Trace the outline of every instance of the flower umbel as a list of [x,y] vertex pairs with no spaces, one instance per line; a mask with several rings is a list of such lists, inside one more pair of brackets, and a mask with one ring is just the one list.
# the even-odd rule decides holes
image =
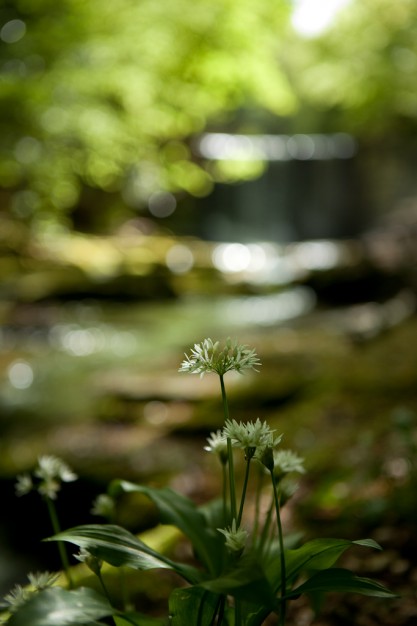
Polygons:
[[28,599],[33,595],[33,591],[23,587],[21,585],[17,585],[6,595],[1,603],[1,608],[6,608],[12,613],[25,604]]
[[226,537],[225,546],[232,552],[237,553],[241,553],[245,547],[248,535],[248,532],[244,529],[236,527],[236,521],[237,520],[233,519],[231,527],[224,529],[216,529]]
[[81,562],[86,564],[87,566],[94,574],[99,575],[103,564],[103,561],[92,554],[85,548],[80,548],[79,553],[75,554],[74,553],[74,557]]
[[219,457],[221,462],[225,464],[228,458],[227,449],[227,439],[223,435],[222,431],[220,429],[215,432],[211,432],[209,437],[207,439],[208,445],[204,447],[204,450],[215,454]]
[[34,479],[30,474],[26,473],[18,476],[15,487],[17,496],[24,495],[35,489],[42,495],[53,500],[56,499],[58,491],[60,490],[62,482],[71,482],[77,479],[77,476],[65,462],[58,458],[50,455],[45,455],[39,457],[37,466],[33,474]]
[[230,438],[234,447],[238,447],[243,449],[263,447],[267,445],[277,445],[281,439],[281,435],[274,441],[274,432],[266,422],[262,422],[258,417],[255,422],[239,423],[235,420],[226,420],[223,435],[226,439]]
[[291,450],[281,450],[274,451],[274,476],[279,479],[290,473],[297,473],[301,474],[305,473],[304,463],[304,459]]
[[44,572],[28,573],[28,579],[31,587],[23,587],[20,585],[16,585],[4,598],[0,604],[0,608],[5,608],[12,613],[16,611],[29,599],[37,592],[48,588],[55,584],[59,578],[59,574],[46,571]]
[[54,585],[60,577],[60,573],[52,573],[48,571],[43,572],[29,573],[28,574],[29,583],[33,586],[33,588],[38,591],[41,591],[50,587]]
[[197,373],[202,376],[206,373],[212,372],[222,376],[227,372],[233,370],[241,373],[246,369],[255,369],[261,364],[255,350],[245,345],[241,345],[234,341],[228,338],[223,349],[219,349],[219,342],[213,342],[209,337],[200,343],[194,345],[189,356],[185,354],[185,358],[179,370],[180,372]]
[[98,495],[95,499],[92,506],[91,510],[91,514],[101,516],[110,520],[113,518],[115,511],[116,507],[115,502],[113,498],[107,494],[102,494]]
[[31,476],[27,473],[17,476],[17,481],[15,486],[16,496],[20,496],[28,494],[34,487],[33,482]]

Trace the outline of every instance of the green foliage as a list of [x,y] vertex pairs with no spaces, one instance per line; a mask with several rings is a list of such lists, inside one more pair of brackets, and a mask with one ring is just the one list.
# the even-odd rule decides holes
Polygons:
[[12,208],[17,217],[35,219],[40,226],[52,214],[57,219],[78,204],[84,184],[109,192],[123,192],[125,201],[133,207],[141,206],[155,190],[164,189],[205,196],[212,187],[212,174],[195,162],[190,150],[190,138],[205,129],[212,119],[227,118],[230,112],[251,103],[284,115],[294,108],[294,96],[276,61],[280,39],[288,12],[287,2],[271,3],[267,0],[232,2],[228,0],[196,0],[191,11],[187,0],[168,2],[120,0],[105,5],[98,0],[64,0],[58,3],[48,0],[27,0],[11,3],[1,10],[0,20],[3,25],[18,19],[24,34],[16,41],[2,45],[0,55],[3,71],[0,109],[0,185],[15,191]]
[[349,592],[384,598],[390,598],[394,595],[382,585],[368,578],[360,577],[356,576],[349,570],[337,568],[330,568],[314,574],[305,582],[288,594],[291,597],[295,598],[304,593],[310,594],[320,592],[320,593],[333,591],[342,592]]
[[104,597],[91,589],[85,588],[69,591],[56,587],[39,592],[27,601],[20,610],[13,614],[8,622],[10,626],[62,626],[93,626],[102,618],[115,614],[116,612]]
[[[315,539],[293,548],[284,542],[281,520],[281,497],[286,474],[303,471],[302,458],[287,453],[286,458],[298,461],[279,468],[278,477],[274,476],[274,461],[273,448],[280,444],[281,437],[276,438],[266,422],[230,422],[223,376],[220,372],[219,376],[225,417],[225,427],[217,436],[227,440],[227,459],[220,458],[223,474],[222,501],[199,507],[189,499],[167,488],[155,488],[118,480],[110,484],[109,495],[113,500],[125,493],[137,492],[146,495],[156,506],[162,524],[169,524],[179,529],[192,545],[196,566],[179,563],[152,548],[122,527],[112,524],[83,525],[57,533],[46,541],[68,542],[76,545],[83,551],[79,558],[88,564],[88,559],[95,561],[90,569],[96,574],[103,589],[105,598],[87,589],[68,591],[58,588],[35,590],[32,598],[21,588],[4,599],[11,614],[9,625],[58,626],[98,626],[100,619],[114,614],[117,626],[126,623],[141,626],[163,624],[136,613],[113,610],[101,571],[102,561],[116,568],[126,567],[142,571],[158,569],[170,569],[184,579],[181,587],[173,591],[169,599],[170,618],[173,625],[261,626],[270,613],[277,613],[280,626],[285,626],[287,603],[305,593],[317,607],[323,594],[330,591],[351,592],[384,598],[393,597],[393,593],[378,582],[355,575],[348,570],[333,567],[344,552],[353,545],[378,550],[382,548],[373,540]],[[264,521],[259,519],[259,510],[255,513],[250,532],[241,526],[251,466],[258,462],[262,471],[268,471],[271,479],[272,503]],[[240,503],[234,502],[233,446],[245,456],[246,470]],[[36,579],[44,585],[56,582],[49,575]]]
[[85,549],[98,558],[116,567],[127,566],[140,570],[163,568],[171,569],[182,575],[188,582],[196,582],[199,578],[198,571],[191,567],[176,563],[153,550],[129,532],[121,527],[114,525],[88,525],[76,527],[58,534],[48,540],[66,541]]
[[168,488],[158,489],[135,484],[125,481],[115,481],[110,485],[109,492],[113,497],[124,491],[129,492],[136,491],[147,495],[158,508],[161,523],[174,525],[187,536],[200,560],[210,572],[215,572],[218,568],[219,547],[222,543],[219,536],[212,527],[207,524],[207,520],[203,514],[192,501]]
[[417,122],[417,92],[411,79],[417,68],[417,4],[408,0],[399,0],[393,3],[388,0],[353,0],[340,14],[332,27],[318,38],[307,40],[297,37],[288,42],[287,53],[287,67],[293,79],[292,83],[300,99],[306,106],[324,112],[336,128],[350,129],[362,137],[385,134],[394,132],[407,135]]
[[181,588],[173,591],[170,597],[169,606],[170,617],[172,626],[183,626],[186,624],[195,624],[199,626],[210,626],[215,618],[218,609],[221,596],[213,593],[210,593],[199,587],[193,587],[189,588]]

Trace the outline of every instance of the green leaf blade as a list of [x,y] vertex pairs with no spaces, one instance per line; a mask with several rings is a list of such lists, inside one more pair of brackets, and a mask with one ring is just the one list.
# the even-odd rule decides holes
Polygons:
[[215,616],[219,608],[220,596],[199,587],[184,588],[176,589],[171,593],[169,601],[170,621],[170,626],[185,626],[185,624],[203,626],[211,626],[214,622]]
[[137,492],[147,495],[153,502],[159,511],[161,524],[175,525],[191,542],[201,562],[211,574],[216,574],[221,566],[223,546],[220,534],[208,525],[208,517],[189,499],[168,488],[158,489],[118,480],[111,483],[109,490],[110,495],[115,496],[124,492]]
[[66,541],[85,549],[98,558],[116,567],[125,566],[140,570],[157,569],[162,568],[174,570],[189,582],[197,582],[202,577],[197,569],[175,562],[152,549],[134,535],[123,528],[116,525],[93,525],[76,526],[47,539],[45,541]]
[[318,572],[312,576],[305,582],[288,594],[288,598],[294,598],[304,593],[320,593],[331,592],[358,593],[364,595],[385,598],[394,598],[396,595],[380,583],[371,579],[357,576],[349,570],[340,568],[332,568]]
[[107,617],[116,613],[105,598],[92,589],[82,588],[72,591],[68,591],[59,587],[55,587],[38,592],[32,597],[10,617],[9,626],[83,626],[96,623],[100,619]]

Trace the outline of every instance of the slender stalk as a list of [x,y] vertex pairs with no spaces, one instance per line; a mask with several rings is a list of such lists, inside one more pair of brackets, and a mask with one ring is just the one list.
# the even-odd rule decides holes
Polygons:
[[107,599],[110,605],[112,605],[111,599],[109,593],[105,584],[102,576],[100,571],[96,573],[98,577],[105,596],[106,596]]
[[280,509],[277,486],[273,470],[270,471],[274,494],[274,498],[277,522],[278,534],[280,550],[281,576],[281,608],[279,618],[279,626],[284,626],[286,619],[286,602],[285,598],[286,594],[286,568],[284,548],[282,524],[281,520]]
[[[231,439],[227,438],[228,467],[229,471],[229,483],[230,495],[231,517],[231,521],[237,517],[236,492],[235,487],[235,480],[232,445]],[[225,421],[229,419],[229,412],[226,392],[224,382],[224,378],[222,374],[219,374],[220,380],[224,413]]]
[[[235,480],[233,454],[231,439],[228,436],[227,441],[228,467],[229,471],[229,487],[230,497],[231,519],[231,524],[237,517],[237,510],[236,497]],[[219,374],[221,387],[223,407],[224,413],[225,421],[229,419],[229,412],[226,392],[223,374]],[[241,606],[240,600],[235,599],[235,626],[241,626],[242,623]]]
[[258,483],[256,492],[255,509],[254,521],[252,538],[252,542],[255,544],[259,529],[260,519],[260,506],[262,487],[263,479],[264,475],[263,466],[259,467],[258,479]]
[[223,620],[225,609],[225,603],[226,599],[225,596],[222,596],[220,600],[220,604],[218,612],[217,623],[218,626],[221,626],[223,622]]
[[223,512],[223,520],[225,527],[227,524],[227,472],[226,463],[222,463],[222,490]]
[[260,539],[259,547],[260,553],[264,550],[271,524],[273,509],[274,511],[274,497],[273,497],[267,513],[264,525]]
[[[73,587],[73,581],[71,576],[70,571],[69,563],[66,551],[64,545],[61,541],[58,541],[58,548],[60,556],[61,562],[67,578],[69,588],[72,589]],[[60,530],[60,526],[57,513],[56,508],[51,498],[45,497],[46,502],[54,533],[59,535],[61,528]]]
[[253,458],[251,456],[247,455],[246,464],[246,468],[242,493],[240,505],[239,512],[236,524],[237,528],[240,526],[242,518],[244,505],[246,494],[249,476],[251,458]]
[[120,591],[123,609],[127,611],[129,604],[129,599],[128,586],[126,580],[126,571],[124,567],[119,567],[119,579]]

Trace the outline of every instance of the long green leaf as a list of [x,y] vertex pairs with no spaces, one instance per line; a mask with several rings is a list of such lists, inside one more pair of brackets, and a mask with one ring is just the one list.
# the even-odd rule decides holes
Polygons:
[[[286,560],[287,588],[288,590],[295,581],[302,571],[325,570],[332,567],[338,559],[347,549],[353,545],[358,545],[380,550],[381,548],[373,539],[365,539],[353,541],[338,539],[318,539],[307,542],[296,549],[285,550]],[[281,586],[281,572],[279,554],[271,555],[265,567],[265,572],[270,585],[276,594]],[[254,612],[246,619],[246,626],[260,626],[270,611],[266,608],[262,607]]]
[[189,582],[197,582],[202,578],[198,570],[192,567],[177,563],[153,550],[142,541],[123,528],[116,525],[106,525],[83,525],[61,532],[45,541],[66,541],[86,549],[97,557],[114,566],[128,566],[135,569],[144,570],[160,568],[172,569],[182,576]]
[[277,602],[276,595],[267,578],[260,563],[252,553],[242,557],[234,567],[230,571],[226,572],[214,579],[200,583],[200,586],[215,593],[226,595],[230,595],[249,603],[266,607],[272,608],[277,606]]
[[72,591],[68,591],[59,587],[54,587],[37,593],[26,602],[17,612],[13,613],[8,623],[11,626],[88,626],[107,616],[114,615],[116,612],[102,595],[89,588],[82,588]]
[[297,597],[303,593],[321,592],[328,592],[332,591],[343,592],[352,592],[364,595],[389,598],[395,597],[395,594],[381,584],[371,579],[356,576],[349,570],[338,568],[332,568],[318,572],[312,576],[305,582],[288,594],[289,598]]
[[172,592],[169,600],[170,622],[170,626],[210,626],[214,623],[214,619],[221,599],[219,595],[210,592],[198,587],[191,587],[177,589]]
[[[382,549],[375,541],[368,539],[354,541],[339,539],[318,539],[307,542],[297,549],[285,550],[286,562],[287,582],[295,581],[301,571],[322,570],[332,567],[338,559],[347,549],[353,545],[358,545],[378,549]],[[279,589],[281,581],[280,577],[281,573],[277,554],[270,562],[267,568],[267,574],[275,589]]]
[[110,484],[109,491],[110,495],[115,496],[122,492],[137,492],[147,495],[154,503],[158,509],[161,523],[174,525],[189,538],[201,562],[213,576],[220,570],[223,547],[223,542],[220,535],[215,528],[208,526],[206,517],[191,500],[167,488],[158,489],[146,486],[139,485],[126,481],[114,481]]

